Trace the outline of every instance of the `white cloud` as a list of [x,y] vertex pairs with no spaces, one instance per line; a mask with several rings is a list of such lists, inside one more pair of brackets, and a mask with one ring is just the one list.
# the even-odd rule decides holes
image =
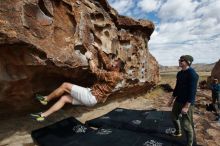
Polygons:
[[199,9],[196,10],[196,14],[197,16],[201,16],[205,19],[210,18],[216,18],[218,21],[219,23],[220,19],[219,11],[220,5],[220,1],[218,0],[206,0],[206,2],[202,3],[199,8]]
[[220,34],[220,21],[219,16],[217,12],[220,8],[220,1],[215,0],[211,0],[204,2],[193,1],[187,0],[182,1],[180,0],[170,0],[163,5],[159,11],[159,16],[161,19],[160,23],[157,27],[156,32],[154,32],[149,43],[149,47],[152,53],[156,58],[160,64],[165,65],[178,65],[177,61],[179,57],[184,54],[189,54],[195,57],[195,63],[212,63],[217,61],[220,57],[220,50],[219,46]]
[[[216,47],[216,45],[217,41],[213,42],[209,42],[211,43],[203,42],[199,42],[195,44],[185,44],[181,45],[177,44],[156,45],[152,46],[150,44],[151,51],[150,51],[156,58],[160,64],[165,65],[169,65],[167,66],[174,65],[178,65],[178,60],[181,55],[192,55],[194,58],[194,62],[192,63],[212,63],[218,61],[220,52],[218,47]],[[155,46],[158,49],[154,49]]]
[[140,0],[137,5],[139,7],[144,11],[147,12],[157,11],[159,8],[162,2],[161,0]]
[[168,21],[183,20],[188,19],[194,17],[194,11],[197,6],[198,8],[199,3],[197,1],[185,0],[167,0],[167,2],[162,5],[160,10],[158,16],[162,21]]
[[161,43],[159,44],[166,43],[172,43],[177,44],[175,43],[180,43],[192,40],[197,38],[197,36],[191,32],[194,28],[194,26],[199,24],[200,22],[200,20],[196,19],[192,20],[184,21],[178,21],[173,23],[171,22],[162,23],[156,27],[160,27],[158,29],[157,35],[153,35],[151,38],[150,43],[154,44]]

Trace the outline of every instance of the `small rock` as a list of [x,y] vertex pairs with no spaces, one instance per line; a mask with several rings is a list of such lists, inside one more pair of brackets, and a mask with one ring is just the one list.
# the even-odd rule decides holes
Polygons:
[[214,129],[208,129],[207,132],[210,136],[216,137],[220,137],[220,132]]

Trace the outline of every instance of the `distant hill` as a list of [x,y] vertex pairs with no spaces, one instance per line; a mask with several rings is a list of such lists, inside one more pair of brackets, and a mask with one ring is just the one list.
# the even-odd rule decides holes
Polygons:
[[197,71],[200,71],[211,72],[214,67],[216,63],[211,63],[213,64],[195,64],[191,66]]
[[[193,64],[192,66],[196,71],[203,72],[211,72],[216,63],[208,64],[201,63],[197,64]],[[179,67],[177,66],[164,66],[160,65],[159,68],[161,73],[166,72],[175,72],[179,70]]]

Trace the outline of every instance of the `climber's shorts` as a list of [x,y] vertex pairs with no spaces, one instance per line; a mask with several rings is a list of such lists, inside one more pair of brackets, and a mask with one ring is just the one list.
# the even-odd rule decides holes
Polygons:
[[97,102],[96,98],[93,94],[92,96],[91,89],[89,88],[85,88],[77,85],[73,85],[71,89],[71,95],[73,98],[72,104],[75,105],[79,105],[94,106]]

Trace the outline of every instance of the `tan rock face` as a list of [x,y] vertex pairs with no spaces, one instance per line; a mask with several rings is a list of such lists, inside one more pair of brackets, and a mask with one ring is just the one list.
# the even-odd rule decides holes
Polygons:
[[35,103],[33,96],[37,92],[47,93],[59,86],[62,82],[66,81],[74,83],[79,85],[88,87],[92,85],[95,79],[91,74],[85,54],[87,50],[91,51],[96,58],[97,65],[100,64],[97,54],[97,49],[90,44],[96,42],[100,48],[110,56],[115,56],[120,58],[126,63],[125,70],[127,77],[123,86],[124,92],[133,91],[137,92],[149,89],[153,84],[158,82],[159,76],[158,64],[154,57],[149,53],[148,46],[148,42],[154,29],[153,23],[146,20],[141,20],[137,21],[127,17],[119,16],[115,10],[111,8],[105,0],[98,1],[94,0],[14,0],[12,1],[1,1],[0,6],[0,107],[6,107],[10,104],[11,110],[19,110],[32,108]]
[[219,78],[217,79],[220,80],[220,59],[215,65],[211,73],[211,76],[215,78]]

